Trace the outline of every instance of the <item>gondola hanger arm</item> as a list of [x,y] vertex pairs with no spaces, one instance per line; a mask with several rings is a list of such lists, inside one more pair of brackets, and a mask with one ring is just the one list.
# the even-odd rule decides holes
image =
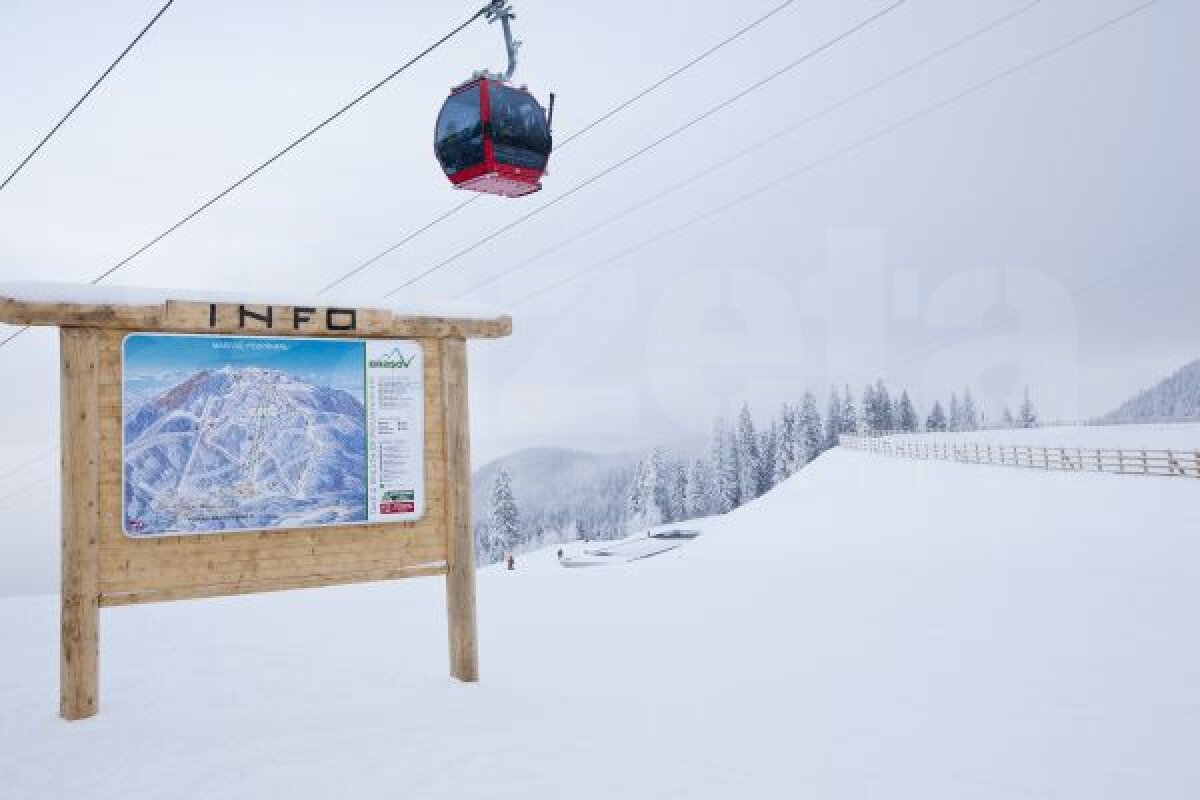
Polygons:
[[504,80],[509,81],[515,73],[517,66],[517,54],[522,42],[513,38],[511,26],[511,20],[516,18],[510,0],[493,0],[490,4],[485,7],[484,12],[489,23],[500,20],[504,36],[508,62],[504,76]]

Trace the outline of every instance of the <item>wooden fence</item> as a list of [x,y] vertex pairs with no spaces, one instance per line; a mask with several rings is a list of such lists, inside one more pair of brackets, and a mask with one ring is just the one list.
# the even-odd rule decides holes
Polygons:
[[923,434],[909,434],[901,436],[886,434],[869,436],[859,435],[843,435],[839,437],[839,445],[852,449],[905,458],[1020,467],[1048,470],[1105,472],[1121,474],[1153,475],[1200,478],[1200,451],[1059,447],[978,442],[934,441],[923,440]]

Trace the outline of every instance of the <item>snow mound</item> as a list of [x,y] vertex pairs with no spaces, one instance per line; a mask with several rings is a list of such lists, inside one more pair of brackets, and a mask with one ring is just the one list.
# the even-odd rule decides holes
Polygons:
[[102,615],[101,715],[72,725],[56,719],[57,603],[52,597],[0,601],[0,752],[5,754],[0,796],[18,798],[69,796],[82,788],[89,798],[378,797],[435,798],[791,797],[848,798],[1195,798],[1200,792],[1194,752],[1200,733],[1200,482],[1002,469],[894,459],[835,449],[767,495],[732,514],[702,522],[703,536],[676,550],[607,569],[561,569],[552,550],[518,558],[517,569],[483,568],[479,582],[482,683],[463,687],[446,678],[443,587],[434,579],[105,610]]

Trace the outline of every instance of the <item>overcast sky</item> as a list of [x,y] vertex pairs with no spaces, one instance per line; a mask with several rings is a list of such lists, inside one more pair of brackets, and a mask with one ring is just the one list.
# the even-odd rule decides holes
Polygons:
[[[1029,385],[1047,418],[1097,415],[1200,353],[1198,157],[1200,3],[1162,0],[1043,59],[1038,57],[1140,6],[1137,0],[910,0],[887,16],[399,293],[399,297],[449,298],[502,271],[523,267],[466,298],[512,310],[514,336],[471,345],[474,456],[477,463],[534,443],[619,450],[706,433],[714,415],[748,402],[764,415],[802,391],[882,377],[927,403],[968,383],[991,416]],[[178,1],[40,155],[0,195],[0,280],[88,281],[473,12],[472,3]],[[477,68],[503,66],[500,31],[480,22],[108,281],[112,284],[312,294],[460,202],[431,155],[431,128],[445,92]],[[345,291],[373,299],[579,184],[885,7],[889,0],[798,0],[747,35],[578,139],[553,157],[544,192],[521,200],[486,197],[428,230],[346,283]],[[555,132],[559,142],[779,2],[576,3],[517,0],[517,35],[526,42],[517,78],[542,97],[557,92]],[[1,0],[4,47],[0,49],[0,172],[7,173],[162,4],[157,0],[85,2]],[[0,475],[54,445],[57,438],[57,336],[35,329],[0,350],[9,390],[0,396]],[[0,591],[42,588],[57,547],[54,459],[46,458],[0,480],[0,512],[7,521]],[[989,25],[987,32],[904,73],[906,67]],[[585,236],[579,235],[636,205],[641,207]],[[777,138],[748,154],[729,159],[775,133]],[[647,201],[695,175],[683,189]]]

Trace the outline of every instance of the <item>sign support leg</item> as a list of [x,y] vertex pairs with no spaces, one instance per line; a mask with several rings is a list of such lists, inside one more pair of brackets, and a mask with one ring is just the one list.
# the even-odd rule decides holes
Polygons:
[[446,480],[447,573],[446,580],[450,667],[451,675],[464,683],[478,681],[478,653],[476,619],[475,566],[471,500],[466,351],[464,339],[448,338],[440,341],[443,385]]
[[97,712],[98,634],[98,542],[100,526],[99,490],[100,474],[99,343],[98,331],[92,329],[62,328],[60,336],[61,382],[61,450],[62,556],[60,684],[60,716],[70,721],[92,716]]

